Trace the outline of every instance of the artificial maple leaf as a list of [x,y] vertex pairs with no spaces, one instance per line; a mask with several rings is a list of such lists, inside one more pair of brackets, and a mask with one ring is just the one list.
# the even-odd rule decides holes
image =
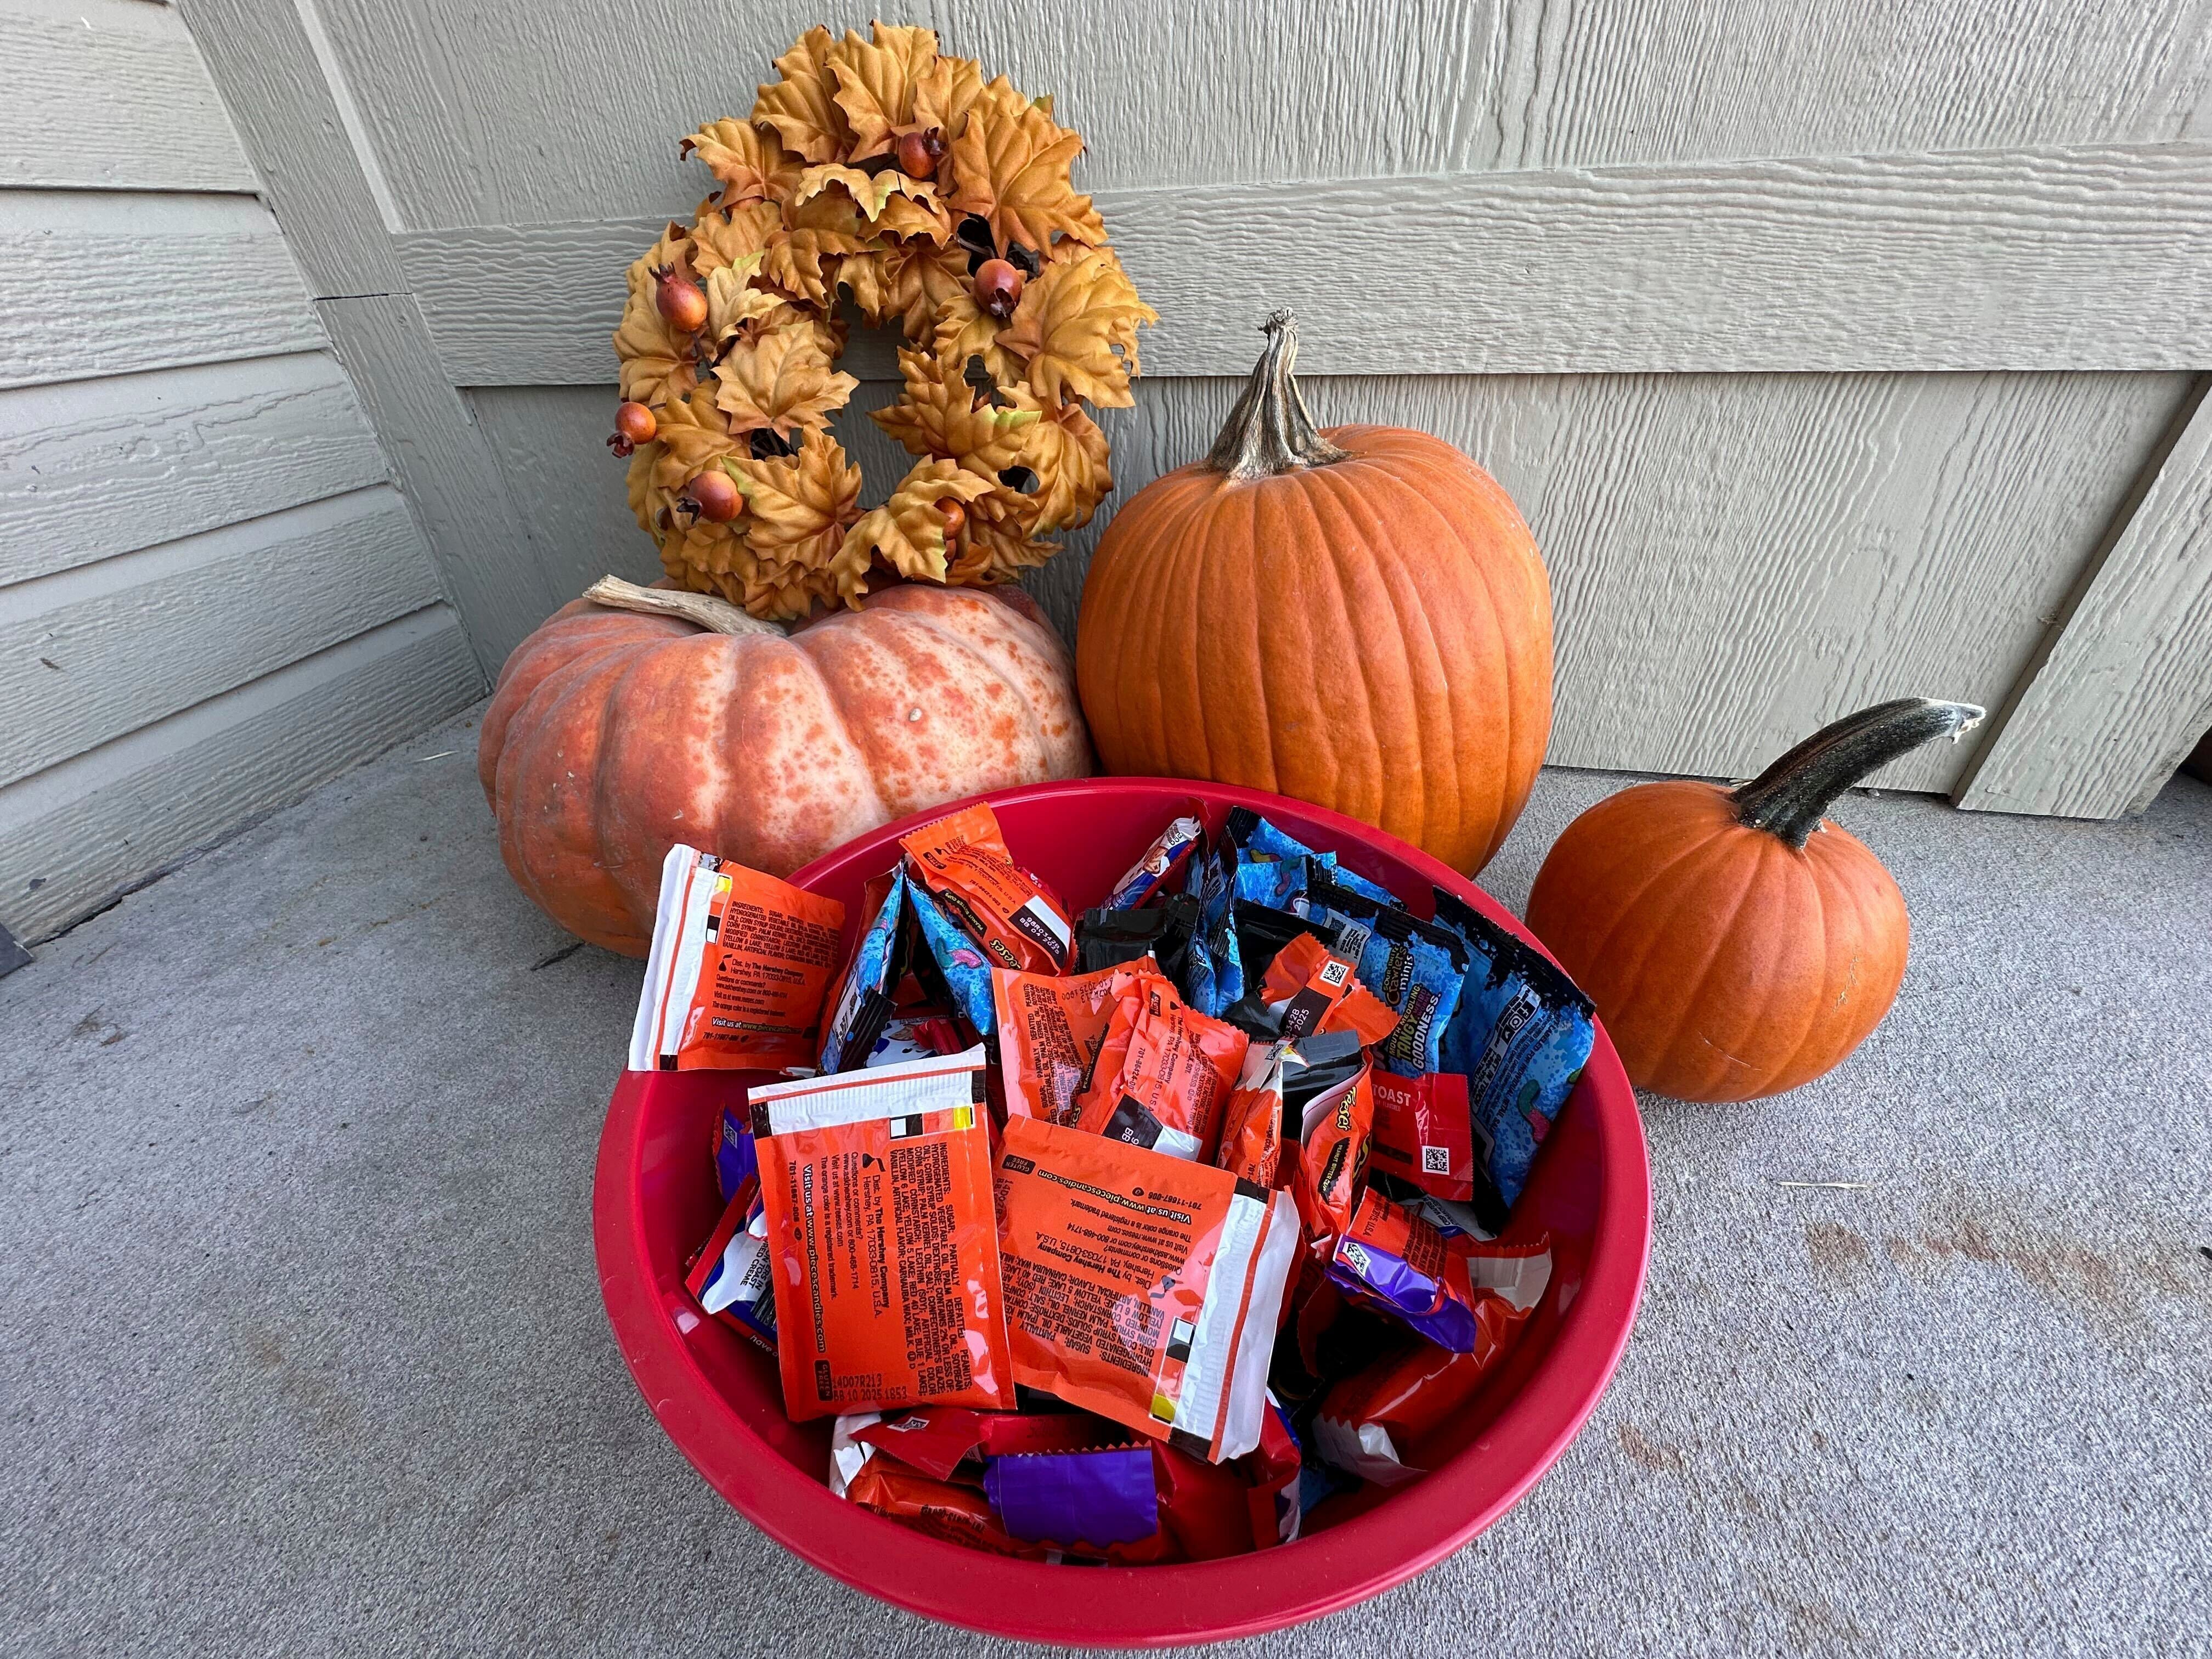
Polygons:
[[[896,198],[910,198],[917,204],[934,205],[936,192],[933,183],[910,179],[895,168],[887,168],[872,175],[856,167],[834,163],[805,168],[799,175],[798,185],[791,199],[795,210],[826,190],[840,187],[861,219],[873,222],[883,214],[888,203]],[[841,221],[834,228],[844,228]]]
[[975,60],[940,56],[914,82],[911,125],[918,130],[939,129],[949,145],[963,129],[968,113],[981,94],[984,84],[979,64]]
[[937,459],[918,462],[897,486],[890,500],[858,520],[846,537],[842,562],[849,569],[855,559],[855,549],[865,547],[904,576],[943,582],[948,568],[945,519],[939,504],[943,501],[971,501],[999,487],[994,478],[966,471],[952,459]]
[[969,502],[967,518],[945,578],[952,585],[972,586],[989,585],[1012,580],[1024,570],[1041,566],[1059,551],[1058,544],[1040,540],[1034,534],[1030,500],[1001,485]]
[[664,449],[657,439],[636,446],[629,463],[625,481],[629,504],[641,529],[649,534],[656,533],[659,512],[672,504],[670,496],[653,482],[653,471]]
[[1002,384],[1018,381],[1024,374],[1022,361],[1004,349],[1002,336],[1007,325],[977,305],[970,288],[963,286],[947,296],[938,310],[932,346],[936,355],[963,374],[970,357],[979,357],[993,380]]
[[1038,486],[1026,496],[1030,505],[1031,528],[1041,532],[1074,528],[1090,521],[1097,501],[1113,488],[1109,441],[1079,404],[1071,403],[1054,409],[1044,408],[1027,389],[1017,387],[1006,393],[1017,410],[1036,411],[1037,418],[1024,424],[1015,435],[1013,457],[1000,465],[1001,468],[1025,467],[1036,475]]
[[673,329],[658,309],[655,264],[651,255],[631,264],[628,274],[629,296],[621,322],[611,338],[619,360],[618,385],[622,398],[655,406],[685,398],[696,384],[697,374],[692,337]]
[[726,343],[747,324],[783,308],[787,303],[775,293],[750,286],[750,271],[759,264],[760,254],[749,255],[744,267],[723,267],[710,273],[705,284],[708,305],[708,337],[718,346]]
[[836,260],[861,250],[860,238],[828,231],[802,229],[778,233],[764,252],[763,272],[778,288],[820,307],[829,305],[836,279]]
[[1024,429],[1039,423],[1042,415],[1032,398],[1029,408],[1002,408],[981,398],[950,360],[902,349],[897,356],[906,394],[897,402],[871,415],[878,426],[914,455],[951,458],[971,471],[990,477],[1014,465],[1024,450]]
[[1058,234],[1091,246],[1105,241],[1104,228],[1089,198],[1075,193],[1070,181],[1070,165],[1083,146],[1080,135],[1059,127],[1000,76],[984,88],[969,109],[965,125],[951,147],[954,181],[948,204],[957,211],[978,215],[988,221],[994,242],[1002,253],[1014,241],[1042,253]]
[[783,78],[776,83],[761,86],[750,120],[774,127],[785,147],[810,162],[829,162],[845,154],[852,134],[834,97],[834,83],[825,57],[836,43],[826,27],[817,25],[811,28],[774,64]]
[[726,267],[750,271],[770,239],[781,228],[781,208],[775,203],[743,203],[726,210],[703,203],[693,226],[687,234],[684,249],[695,273],[703,277]]
[[1015,314],[996,343],[1006,352],[1026,359],[1026,384],[1045,404],[1056,406],[1079,398],[1103,406],[1127,406],[1133,400],[1127,385],[1131,365],[1121,353],[1133,350],[1136,325],[1158,321],[1158,313],[1140,300],[1110,249],[1095,248],[1069,260],[1048,264],[1039,276],[1027,284]]
[[773,133],[749,122],[726,118],[708,124],[681,142],[679,154],[696,153],[723,185],[720,202],[732,205],[756,200],[784,201],[797,184],[801,161],[787,151]]
[[823,432],[811,432],[804,438],[797,455],[765,459],[736,457],[725,464],[746,500],[745,536],[756,555],[819,568],[826,566],[842,544],[846,529],[859,516],[857,504],[861,482],[860,468],[848,464],[842,448]]
[[934,191],[925,184],[922,188],[930,191],[926,196],[917,190],[891,196],[885,203],[876,222],[878,228],[887,236],[927,241],[937,247],[942,247],[952,234],[952,218]]
[[938,42],[935,33],[926,27],[887,26],[878,21],[872,25],[872,40],[864,41],[853,31],[823,55],[836,85],[833,96],[844,115],[852,135],[851,158],[857,161],[890,152],[896,131],[913,121],[915,84],[937,61]]
[[826,424],[829,416],[844,404],[859,383],[854,377],[835,370],[811,331],[788,328],[771,332],[754,343],[736,345],[717,366],[715,404],[728,418],[732,432],[749,433],[766,428],[787,438],[794,428],[817,429]]

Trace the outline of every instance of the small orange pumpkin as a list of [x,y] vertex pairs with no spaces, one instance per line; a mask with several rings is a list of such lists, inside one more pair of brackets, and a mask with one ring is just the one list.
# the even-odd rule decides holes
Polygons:
[[1267,319],[1267,348],[1208,458],[1159,478],[1125,504],[1103,538],[1087,575],[1077,639],[1078,680],[1092,734],[1109,771],[1207,779],[1255,787],[1331,807],[1412,842],[1459,871],[1479,871],[1502,843],[1525,802],[1549,738],[1553,667],[1551,605],[1546,569],[1527,526],[1504,489],[1462,453],[1429,434],[1370,425],[1316,431],[1292,379],[1297,334],[1286,311]]
[[1983,717],[1977,706],[1911,698],[1871,708],[1821,730],[1738,788],[1687,780],[1636,785],[1599,803],[1574,820],[1548,854],[1528,900],[1528,925],[1594,1000],[1631,1079],[1639,1086],[1687,1101],[1741,1101],[1790,1090],[1834,1068],[1875,1029],[1893,1003],[1905,969],[1911,929],[1904,899],[1890,873],[1868,848],[1822,815],[1835,797],[1885,763],[1937,736],[1955,735]]
[[1016,591],[909,585],[878,589],[854,610],[832,611],[787,632],[712,596],[644,588],[609,578],[553,617],[511,653],[482,726],[479,776],[498,820],[502,855],[519,886],[565,929],[613,951],[643,957],[650,942],[663,856],[678,840],[780,876],[882,823],[953,799],[1018,783],[1088,775],[1091,759],[1063,644],[1026,595]]

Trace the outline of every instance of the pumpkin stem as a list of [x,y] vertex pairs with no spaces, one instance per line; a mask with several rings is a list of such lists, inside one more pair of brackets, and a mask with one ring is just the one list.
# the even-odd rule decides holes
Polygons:
[[1729,792],[1740,823],[1765,830],[1802,849],[1835,798],[1884,764],[1937,737],[1955,737],[1984,719],[1984,708],[1966,703],[1909,698],[1881,703],[1841,719],[1796,745],[1754,779]]
[[1309,415],[1292,375],[1298,345],[1293,317],[1287,309],[1269,315],[1262,329],[1269,341],[1245,389],[1206,459],[1206,465],[1239,482],[1345,460],[1350,453],[1323,438]]
[[786,630],[776,623],[757,618],[717,596],[679,590],[642,586],[609,574],[592,584],[581,597],[607,608],[677,617],[711,632],[726,635],[760,633],[782,636]]

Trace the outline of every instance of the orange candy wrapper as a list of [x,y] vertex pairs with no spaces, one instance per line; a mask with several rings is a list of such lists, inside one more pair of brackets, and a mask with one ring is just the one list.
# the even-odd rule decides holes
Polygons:
[[1135,963],[1068,976],[993,969],[992,978],[1006,1112],[1060,1123],[1074,1123],[1079,1116],[1077,1097],[1089,1085],[1115,1007],[1116,979],[1140,972],[1158,972],[1149,956]]
[[988,805],[977,804],[908,833],[900,841],[915,872],[942,910],[969,935],[994,964],[1024,971],[1050,975],[1063,972],[1071,962],[1073,933],[1068,914],[1055,895],[1013,864],[994,812]]
[[[1302,1102],[1302,1139],[1291,1189],[1308,1236],[1317,1243],[1332,1240],[1349,1229],[1365,1179],[1370,1151],[1373,1105],[1370,1065],[1362,1055],[1348,1075],[1338,1079],[1336,1073],[1352,1061],[1352,1054],[1323,1059],[1325,1050],[1357,1041],[1352,1033],[1328,1033],[1292,1046],[1289,1066],[1294,1068],[1301,1057],[1331,1077],[1328,1086]],[[1297,1076],[1294,1069],[1286,1072],[1285,1088],[1297,1099]]]
[[1284,1094],[1283,1073],[1290,1044],[1279,1042],[1271,1045],[1250,1044],[1237,1085],[1224,1111],[1221,1139],[1215,1161],[1217,1166],[1262,1188],[1276,1187],[1280,1166]]
[[937,1401],[1010,1409],[1013,1397],[993,1193],[982,1048],[963,1054],[754,1088],[749,1096],[775,1279],[779,1358],[787,1414],[794,1420]]
[[1356,1033],[1364,1045],[1380,1044],[1398,1029],[1400,1015],[1364,988],[1355,976],[1355,963],[1334,953],[1311,932],[1298,933],[1282,947],[1266,970],[1260,999],[1271,1006],[1284,1006],[1280,1036],[1291,1040],[1323,1031],[1348,1030]]
[[1087,1088],[1075,1099],[1079,1127],[1093,1133],[1179,1158],[1211,1163],[1219,1143],[1224,1114],[1245,1060],[1250,1038],[1235,1027],[1200,1014],[1187,1006],[1170,981],[1154,973],[1131,972],[1114,982],[1115,1001]]
[[1289,1194],[1268,1193],[1224,1172],[1036,1119],[1010,1117],[1005,1129],[997,1186],[1013,1379],[1212,1462],[1244,1455],[1261,1442],[1267,1375],[1284,1289],[1301,1237]]
[[844,906],[757,872],[678,843],[665,856],[654,931],[628,1059],[630,1070],[723,1068],[778,1070],[813,1065],[822,1006],[838,951]]

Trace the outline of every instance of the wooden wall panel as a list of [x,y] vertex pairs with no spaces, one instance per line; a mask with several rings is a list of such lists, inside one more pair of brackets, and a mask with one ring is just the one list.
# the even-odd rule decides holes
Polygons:
[[33,944],[246,821],[465,706],[480,694],[482,681],[451,610],[440,605],[395,621],[0,791],[0,923]]
[[0,99],[0,185],[252,191],[256,179],[181,18],[167,7],[134,0],[0,0],[0,64],[5,65],[7,91]]
[[[1557,714],[1549,759],[1558,764],[1745,776],[1826,720],[1890,696],[1935,695],[1997,703],[2020,672],[2190,382],[2186,375],[2036,375],[1314,378],[1307,400],[1324,423],[1377,420],[1436,431],[1480,459],[1507,486],[1532,524],[1552,573],[1558,632]],[[478,410],[531,511],[532,534],[572,593],[607,571],[647,580],[658,572],[652,545],[629,518],[618,464],[603,448],[615,394],[611,387],[477,392]],[[1203,453],[1234,399],[1238,381],[1142,380],[1135,409],[1104,411],[1117,481],[1097,520],[1026,584],[1072,638],[1088,557],[1112,511],[1148,481]],[[1972,754],[1972,738],[1898,762],[1879,782],[1899,788],[1948,789]],[[880,498],[897,475],[902,456],[853,410],[837,428]],[[854,406],[884,400],[888,388],[863,387]]]
[[381,482],[391,471],[343,372],[325,352],[300,354],[0,392],[0,586]]

